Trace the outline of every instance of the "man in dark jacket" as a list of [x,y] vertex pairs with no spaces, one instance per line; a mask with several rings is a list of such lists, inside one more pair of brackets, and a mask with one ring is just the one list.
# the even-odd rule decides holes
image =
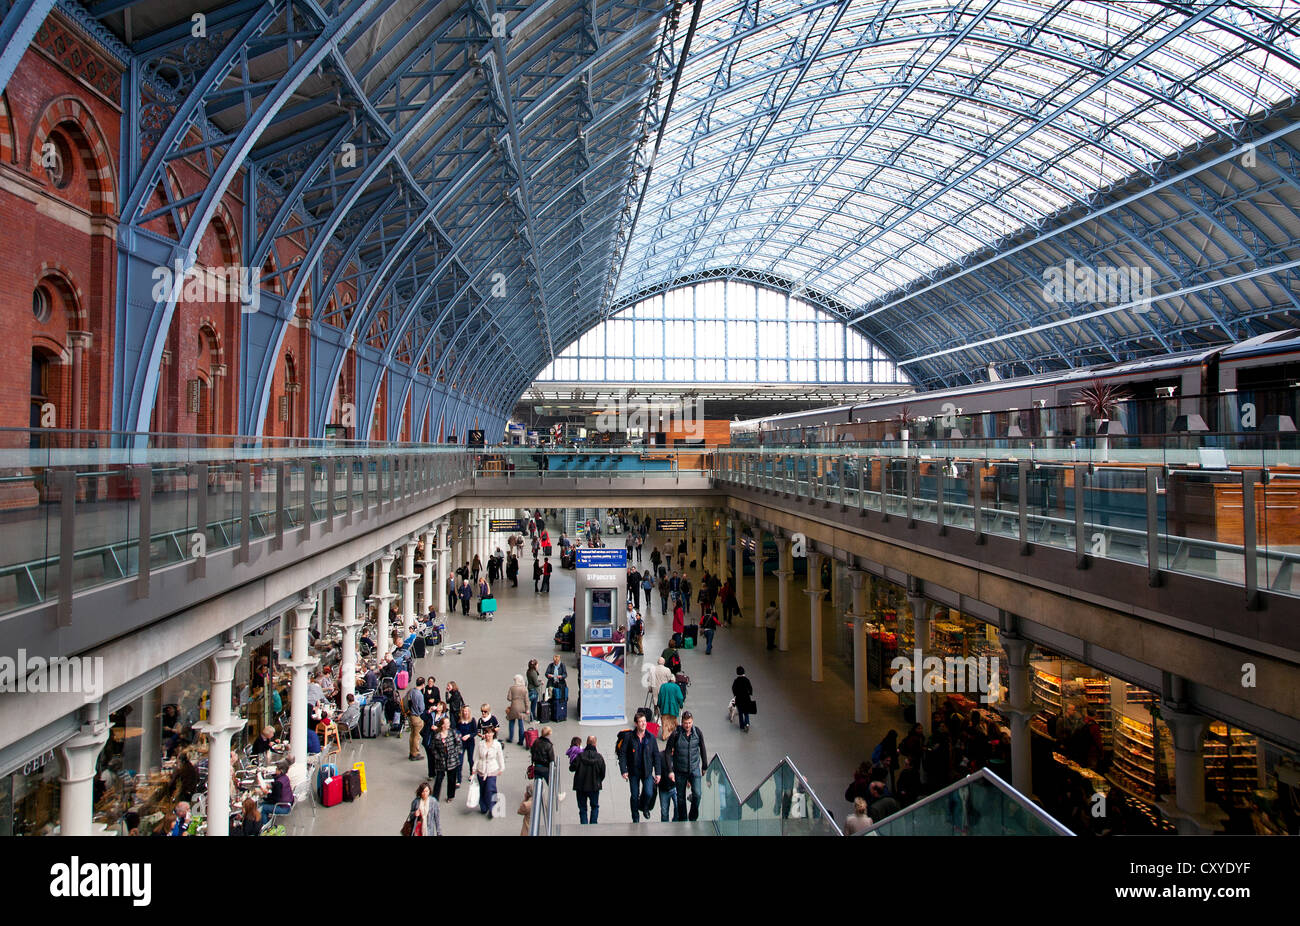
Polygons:
[[[597,824],[599,795],[606,772],[605,760],[597,749],[597,737],[589,736],[584,750],[570,762],[570,769],[574,774],[573,788],[577,796],[580,824]],[[588,804],[590,804],[590,818],[588,818]]]
[[646,731],[648,716],[644,708],[637,711],[634,730],[626,735],[618,755],[620,770],[624,779],[629,782],[632,822],[639,823],[641,813],[648,821],[655,796],[654,789],[661,777],[656,770],[658,751],[655,737]]
[[538,739],[534,742],[530,750],[531,762],[534,768],[534,778],[550,781],[549,774],[555,759],[554,747],[550,739],[553,729],[549,726],[544,726],[540,729]]
[[707,762],[707,754],[702,732],[693,726],[692,711],[686,710],[681,713],[681,723],[668,738],[665,749],[668,761],[669,777],[676,785],[676,818],[678,822],[688,819],[686,808],[686,791],[689,782],[691,794],[689,814],[689,821],[697,821],[702,785],[702,774]]

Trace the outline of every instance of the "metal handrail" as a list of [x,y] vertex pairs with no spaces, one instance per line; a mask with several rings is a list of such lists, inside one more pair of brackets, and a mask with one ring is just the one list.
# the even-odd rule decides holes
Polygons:
[[[1187,544],[1218,552],[1244,554],[1244,547],[1211,540],[1158,532],[1157,537],[1167,543]],[[1285,563],[1300,563],[1300,554],[1259,546],[1256,555]],[[914,506],[918,503],[927,507],[931,504],[942,504],[960,511],[973,511],[976,506],[966,503],[913,496],[912,501]],[[1085,521],[1086,526],[1104,529],[1113,533],[1146,539],[1147,531]],[[1027,517],[1033,523],[1059,525],[1073,529],[1075,521],[1049,515],[1030,513]],[[861,490],[869,496],[890,498],[906,505],[908,495],[890,492]],[[995,516],[999,515],[1017,517],[1017,512],[1004,509],[980,506],[981,512]],[[715,478],[739,485],[746,484],[737,477],[725,475],[723,470]],[[814,498],[818,497],[801,492],[799,481],[793,480],[793,493],[801,497]],[[777,476],[784,483],[791,483],[790,479]],[[1108,467],[1120,471],[1128,471],[1121,467]],[[855,496],[860,490],[851,488]],[[922,519],[928,521],[932,519],[922,515]],[[948,524],[961,530],[960,525]]]

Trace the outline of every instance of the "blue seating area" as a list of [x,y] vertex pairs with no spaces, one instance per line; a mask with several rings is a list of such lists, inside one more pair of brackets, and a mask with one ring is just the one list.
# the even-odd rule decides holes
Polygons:
[[571,472],[576,474],[630,472],[669,472],[672,468],[672,460],[665,458],[649,458],[634,454],[557,454],[548,456],[548,472]]

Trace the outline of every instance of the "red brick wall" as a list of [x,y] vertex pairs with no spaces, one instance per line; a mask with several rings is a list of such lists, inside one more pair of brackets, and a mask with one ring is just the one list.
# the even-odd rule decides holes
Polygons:
[[[117,189],[121,111],[118,104],[116,68],[56,13],[48,20],[0,98],[0,223],[6,243],[0,251],[0,320],[6,335],[0,339],[0,427],[27,428],[30,419],[32,351],[44,350],[59,361],[49,376],[58,427],[110,428],[117,256],[115,241],[121,190]],[[234,433],[238,426],[239,349],[241,317],[237,291],[222,298],[181,298],[168,328],[152,428],[183,433]],[[297,308],[302,323],[289,327],[277,357],[263,434],[305,436],[308,427],[311,293],[305,290]],[[217,215],[198,243],[198,265],[204,268],[238,267],[248,256],[240,236],[243,206],[236,181],[223,197]],[[198,162],[173,164],[166,181],[179,196],[201,191],[208,179]],[[71,407],[71,331],[90,331],[92,336],[79,371],[82,398],[79,416]],[[356,404],[354,358],[348,351],[328,422],[341,423],[341,394]],[[53,182],[42,161],[42,143],[52,140],[70,153],[62,187]],[[302,240],[282,241],[272,262],[289,265],[305,253]],[[50,295],[50,312],[43,322],[33,314],[33,291],[40,283]],[[187,400],[188,382],[203,381],[201,410],[193,413]],[[285,372],[288,357],[296,364],[298,390],[286,393]],[[288,394],[292,409],[289,422],[279,421],[279,397]],[[150,224],[156,232],[176,236],[166,215]],[[377,436],[384,435],[383,407],[375,411]],[[161,191],[155,191],[149,206],[161,203]]]

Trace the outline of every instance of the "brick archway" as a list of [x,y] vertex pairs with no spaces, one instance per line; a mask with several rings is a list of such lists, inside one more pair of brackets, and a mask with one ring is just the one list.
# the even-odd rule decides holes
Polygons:
[[44,143],[58,127],[68,125],[75,127],[76,140],[83,143],[85,150],[81,152],[85,165],[92,209],[96,214],[117,216],[117,206],[114,167],[111,154],[100,128],[92,113],[79,101],[72,97],[61,97],[49,103],[34,127],[28,151],[28,169],[34,175],[39,175],[42,169],[41,150]]

